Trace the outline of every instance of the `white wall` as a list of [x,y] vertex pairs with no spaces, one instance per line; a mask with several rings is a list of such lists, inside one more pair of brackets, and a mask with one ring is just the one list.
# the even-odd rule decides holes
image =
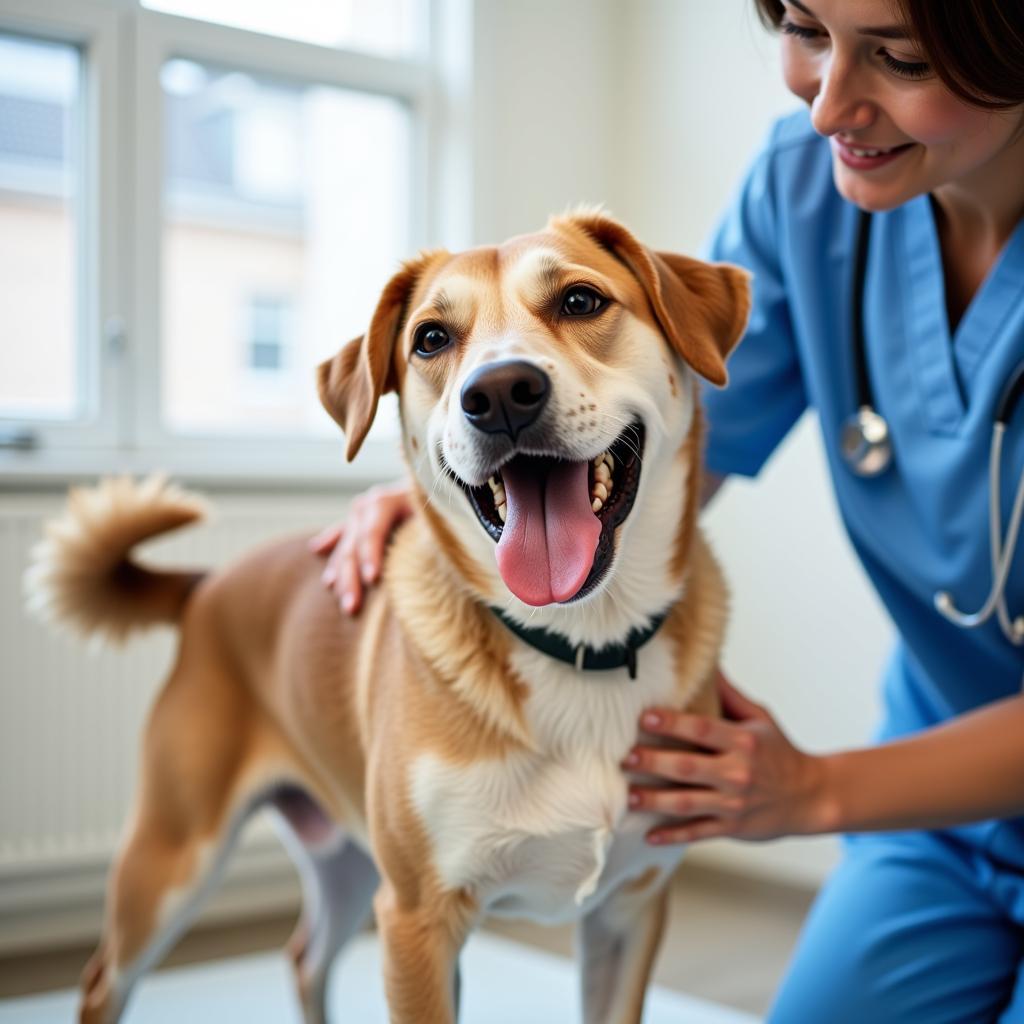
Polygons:
[[615,71],[615,45],[623,11],[621,0],[474,0],[473,177],[473,241],[487,244],[542,228],[549,216],[581,201],[609,202],[615,191],[617,168],[612,158],[618,125],[618,76]]
[[778,67],[776,40],[758,22],[752,0],[620,0],[619,13],[622,18],[620,112],[622,144],[618,151],[616,211],[653,247],[697,252],[775,116],[793,109],[798,103],[783,85]]
[[[649,245],[696,253],[775,116],[796,107],[778,72],[777,41],[759,25],[751,0],[521,0],[477,0],[474,38],[478,83],[475,99],[475,238],[486,242],[539,227],[548,214],[576,201],[603,201]],[[755,482],[731,482],[709,511],[706,524],[734,589],[734,611],[724,658],[725,669],[740,686],[774,710],[791,738],[808,749],[822,751],[863,744],[876,720],[877,675],[892,635],[839,526],[814,417],[806,417]],[[722,842],[695,847],[694,856],[783,879],[815,883],[834,860],[834,839],[812,839],[757,845]]]

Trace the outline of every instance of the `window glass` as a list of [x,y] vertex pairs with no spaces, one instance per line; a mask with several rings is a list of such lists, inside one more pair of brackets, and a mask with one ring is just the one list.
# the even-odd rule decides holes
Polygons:
[[417,16],[422,12],[423,0],[277,0],[143,0],[143,6],[164,12],[327,46],[369,51],[384,55],[398,55],[411,52],[416,46]]
[[175,432],[211,434],[337,435],[337,428],[320,408],[313,375],[316,364],[366,328],[382,286],[408,253],[410,112],[394,99],[322,86],[297,85],[177,59],[162,68],[166,128],[162,270],[162,405],[164,419]]
[[262,297],[254,297],[250,303],[250,353],[249,364],[252,369],[260,371],[280,371],[284,369],[288,341],[290,314],[290,302]]
[[0,33],[0,417],[61,420],[77,417],[82,409],[77,324],[76,200],[80,190],[79,126],[81,117],[80,56],[74,47]]

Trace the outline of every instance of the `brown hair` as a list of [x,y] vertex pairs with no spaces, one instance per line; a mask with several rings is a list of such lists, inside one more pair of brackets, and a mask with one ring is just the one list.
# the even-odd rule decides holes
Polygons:
[[[1024,4],[1019,0],[951,0],[947,2],[932,0],[893,0],[893,6],[910,26],[935,72],[950,90],[968,103],[988,109],[1007,109],[1024,103]],[[760,20],[770,28],[778,28],[785,12],[782,0],[754,0]]]

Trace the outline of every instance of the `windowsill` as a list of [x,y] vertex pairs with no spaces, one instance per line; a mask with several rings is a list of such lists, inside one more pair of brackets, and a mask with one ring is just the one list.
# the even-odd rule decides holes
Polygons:
[[376,483],[392,481],[407,474],[396,441],[368,443],[353,464],[346,463],[341,445],[331,451],[294,449],[233,451],[204,453],[167,450],[132,451],[111,449],[0,451],[0,491],[58,489],[77,482],[90,482],[101,476],[126,475],[141,477],[162,471],[180,483],[201,485],[207,489],[241,489],[321,491],[358,490]]

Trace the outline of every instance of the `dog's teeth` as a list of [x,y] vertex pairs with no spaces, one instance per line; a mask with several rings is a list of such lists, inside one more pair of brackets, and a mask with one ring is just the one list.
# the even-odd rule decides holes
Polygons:
[[594,512],[598,511],[608,499],[613,487],[612,468],[612,457],[608,451],[602,453],[594,461],[594,482],[591,493]]
[[614,471],[614,463],[613,458],[610,451],[604,452],[604,458],[607,465],[610,471]]
[[506,521],[507,510],[506,505],[507,500],[503,481],[498,475],[493,475],[488,480],[488,485],[490,486],[495,509],[502,523]]
[[592,511],[597,514],[603,506],[603,501],[598,497],[593,499],[592,506]]

